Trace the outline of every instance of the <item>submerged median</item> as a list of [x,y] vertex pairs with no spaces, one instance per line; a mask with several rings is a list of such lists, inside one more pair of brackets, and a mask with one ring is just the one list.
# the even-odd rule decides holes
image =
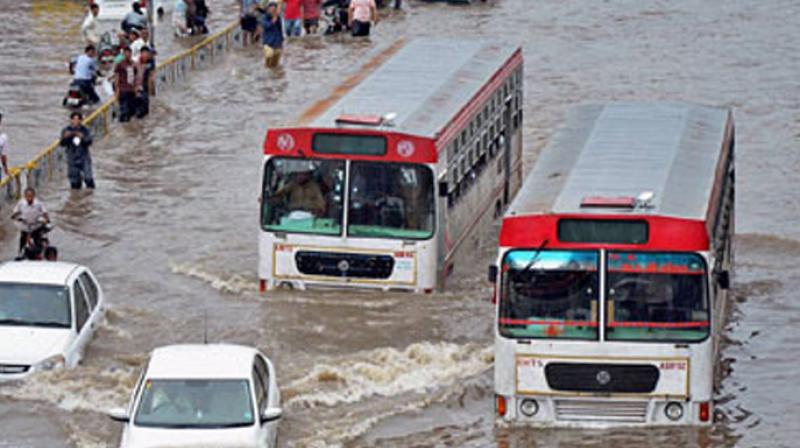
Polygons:
[[[207,37],[192,47],[168,58],[157,65],[155,78],[156,92],[161,93],[166,89],[183,81],[190,72],[203,69],[217,63],[226,52],[245,46],[238,20],[226,26],[220,31]],[[59,140],[55,141],[41,150],[29,162],[9,168],[9,175],[0,179],[0,204],[12,204],[18,200],[25,188],[32,187],[37,189],[62,176],[66,168],[66,153]],[[119,104],[115,95],[90,113],[83,122],[90,129],[96,139],[105,137],[119,122]]]

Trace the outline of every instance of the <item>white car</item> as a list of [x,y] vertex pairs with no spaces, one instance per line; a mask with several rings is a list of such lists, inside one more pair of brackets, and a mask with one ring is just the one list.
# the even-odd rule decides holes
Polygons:
[[171,447],[252,447],[264,448],[276,446],[278,422],[282,415],[275,371],[270,360],[254,348],[224,344],[199,345],[175,345],[158,348],[153,351],[139,378],[128,408],[111,410],[108,415],[114,420],[125,423],[120,446],[126,448]]
[[93,274],[85,267],[71,263],[38,261],[7,262],[0,266],[0,381],[21,379],[34,372],[49,370],[59,367],[74,367],[79,363],[87,346],[104,315],[104,299],[102,290]]

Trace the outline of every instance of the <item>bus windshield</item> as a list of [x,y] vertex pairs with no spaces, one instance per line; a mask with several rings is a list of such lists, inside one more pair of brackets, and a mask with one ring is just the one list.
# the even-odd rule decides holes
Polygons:
[[709,331],[709,307],[706,284],[706,268],[704,260],[697,254],[669,253],[609,252],[608,259],[606,340],[641,340],[698,341],[706,338]]
[[311,160],[305,159],[271,158],[265,169],[262,209],[262,228],[268,231],[333,235],[341,235],[345,173],[345,162],[334,160]]
[[552,338],[598,340],[597,308],[599,293],[599,256],[598,252],[580,251],[538,250],[514,250],[507,253],[502,264],[503,278],[502,294],[499,311],[499,331],[504,337],[519,338]]
[[383,162],[351,162],[348,222],[348,236],[413,239],[427,239],[433,235],[435,225],[433,175],[431,170],[426,166]]

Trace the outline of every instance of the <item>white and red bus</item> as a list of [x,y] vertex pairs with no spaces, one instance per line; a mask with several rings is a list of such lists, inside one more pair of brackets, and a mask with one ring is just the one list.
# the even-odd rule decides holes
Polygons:
[[731,266],[734,223],[734,124],[729,110],[678,103],[613,103],[577,108],[544,152],[503,218],[497,267],[490,268],[490,278],[496,283],[495,386],[498,421],[535,426],[710,425],[713,414],[713,396],[719,341],[724,325]]
[[497,217],[521,184],[522,57],[520,48],[478,41],[423,39],[406,42],[400,41],[365,63],[361,70],[303,113],[296,126],[270,129],[265,139],[258,272],[262,291],[284,286],[302,290],[311,286],[353,286],[428,292],[442,286],[459,247],[483,224]]

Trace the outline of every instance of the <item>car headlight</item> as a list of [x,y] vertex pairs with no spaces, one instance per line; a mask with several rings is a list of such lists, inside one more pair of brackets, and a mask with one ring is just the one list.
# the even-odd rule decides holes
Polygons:
[[35,369],[37,371],[50,371],[56,369],[63,368],[65,365],[65,358],[61,355],[54,355],[36,364]]

